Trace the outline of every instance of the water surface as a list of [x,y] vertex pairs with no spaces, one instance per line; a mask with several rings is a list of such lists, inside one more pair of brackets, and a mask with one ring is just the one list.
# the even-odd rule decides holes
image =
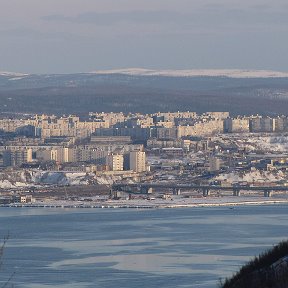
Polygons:
[[103,288],[126,287],[202,287],[208,288],[217,287],[218,279],[230,275],[249,259],[287,237],[288,220],[287,205],[268,205],[266,206],[240,206],[232,209],[228,207],[219,207],[171,209],[64,209],[42,208],[0,208],[0,235],[4,235],[9,231],[10,237],[4,255],[4,263],[0,276],[0,281],[4,281],[11,273],[15,273],[11,282],[18,288],[38,288],[99,287]]

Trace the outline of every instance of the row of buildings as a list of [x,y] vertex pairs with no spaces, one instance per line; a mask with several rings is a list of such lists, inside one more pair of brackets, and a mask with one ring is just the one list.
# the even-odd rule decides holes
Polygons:
[[0,167],[19,166],[25,163],[27,164],[36,163],[55,162],[58,166],[67,163],[90,163],[94,164],[102,169],[112,171],[117,171],[130,170],[136,172],[143,172],[147,170],[146,157],[145,151],[139,150],[116,150],[113,152],[106,150],[92,149],[88,146],[76,147],[32,147],[24,147],[21,146],[17,147],[0,147]]
[[258,116],[256,117],[247,117],[229,118],[225,119],[224,122],[223,132],[232,133],[246,133],[251,132],[255,133],[264,132],[288,132],[288,118],[285,116],[273,118],[269,117],[264,117]]
[[0,119],[0,129],[6,132],[10,132],[33,137],[39,137],[44,139],[55,137],[64,137],[85,138],[95,134],[99,136],[130,136],[134,139],[142,139],[146,140],[154,137],[159,139],[170,138],[180,138],[184,136],[204,136],[219,133],[263,132],[277,132],[288,131],[288,120],[287,116],[281,116],[272,118],[260,116],[238,117],[234,118],[230,117],[228,112],[207,112],[198,116],[195,112],[183,112],[163,113],[159,113],[142,115],[140,114],[106,113],[89,113],[89,119],[82,121],[78,116],[66,116],[58,117],[54,115],[35,115],[27,119]]
[[191,151],[207,150],[207,137],[220,133],[277,132],[288,131],[288,117],[284,116],[272,118],[259,116],[241,117],[231,118],[228,112],[207,112],[200,115],[188,111],[186,112],[173,112],[149,114],[144,115],[137,113],[131,113],[126,115],[122,113],[89,113],[89,117],[85,121],[76,116],[35,115],[26,119],[0,119],[0,128],[2,132],[0,136],[0,167],[20,166],[24,163],[47,162],[52,161],[59,164],[68,163],[78,163],[85,162],[97,165],[101,165],[112,171],[132,170],[136,172],[142,172],[147,170],[144,147],[150,150],[159,149],[169,156]]

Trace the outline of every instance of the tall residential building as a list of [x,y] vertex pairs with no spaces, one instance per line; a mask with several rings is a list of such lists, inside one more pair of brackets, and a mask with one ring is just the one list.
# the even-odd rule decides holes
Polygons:
[[224,132],[229,133],[248,133],[249,131],[249,119],[247,118],[243,118],[237,117],[239,118],[228,118],[224,120]]
[[287,116],[278,116],[278,117],[274,119],[274,122],[275,132],[280,132],[284,131],[287,132],[288,130],[288,120]]
[[136,172],[142,172],[146,171],[146,156],[145,152],[141,151],[133,151],[129,153],[130,158],[129,163],[130,161],[130,170],[132,170]]
[[249,126],[250,124],[250,132],[256,133],[261,132],[273,132],[275,129],[275,122],[273,118],[268,117],[257,116],[250,119],[250,121]]
[[12,150],[8,149],[1,152],[1,163],[0,165],[5,167],[12,166],[19,166],[24,163],[31,162],[32,162],[32,149],[28,149]]
[[119,154],[111,154],[109,155],[108,155],[106,159],[107,159],[107,163],[106,163],[110,170],[115,171],[123,171],[123,164],[124,160],[123,155]]

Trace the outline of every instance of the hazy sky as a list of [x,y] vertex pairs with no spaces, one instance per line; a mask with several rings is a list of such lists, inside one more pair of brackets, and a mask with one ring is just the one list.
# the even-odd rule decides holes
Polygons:
[[35,73],[54,73],[87,72],[92,70],[135,67],[167,69],[228,68],[253,69],[266,69],[288,71],[288,0],[154,0],[0,0],[0,71],[11,71]]

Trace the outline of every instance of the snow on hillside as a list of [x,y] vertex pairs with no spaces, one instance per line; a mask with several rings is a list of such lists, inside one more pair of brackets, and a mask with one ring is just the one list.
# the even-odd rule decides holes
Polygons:
[[11,181],[11,182],[8,180],[4,180],[0,181],[0,188],[6,189],[17,188],[21,187],[25,187],[29,186],[28,184],[21,182],[15,182]]
[[59,185],[87,185],[88,183],[89,178],[93,177],[93,175],[90,175],[90,176],[83,172],[57,172],[59,171],[53,172],[38,171],[35,173],[32,172],[31,182],[38,184]]
[[182,77],[210,76],[213,77],[218,76],[222,77],[237,78],[279,78],[288,77],[288,73],[268,70],[251,70],[229,69],[203,69],[181,70],[154,70],[139,68],[129,68],[125,69],[103,70],[92,71],[91,73],[96,74],[117,74],[141,76],[159,76]]
[[[158,70],[139,68],[128,68],[124,69],[100,70],[92,71],[87,74],[104,74],[108,75],[119,74],[134,76],[156,76],[179,77],[192,77],[203,76],[218,77],[241,78],[283,78],[288,77],[288,72],[283,72],[267,70],[263,70],[225,69],[196,69],[174,70],[170,69],[164,70],[158,69]],[[12,72],[0,71],[0,76],[10,77],[9,81],[10,80],[18,80],[26,77],[31,74],[24,73]],[[52,75],[46,74],[41,76],[48,78],[52,76]]]
[[122,176],[113,176],[109,175],[97,176],[93,173],[77,172],[51,171],[26,170],[24,171],[4,172],[0,173],[0,188],[8,189],[13,188],[34,186],[41,185],[61,185],[59,186],[67,185],[71,186],[76,185],[88,185],[92,183],[96,183],[104,185],[111,185],[115,181],[120,181]]
[[72,185],[88,185],[92,179],[98,184],[107,185],[111,185],[115,181],[121,181],[121,176],[107,176],[109,175],[96,176],[92,173],[78,172],[72,172],[52,171],[54,172],[37,171],[36,173],[32,172],[31,182],[38,184],[43,184]]
[[238,147],[247,149],[245,150],[247,151],[251,151],[260,150],[264,152],[272,152],[270,153],[279,152],[288,152],[288,137],[286,136],[256,136],[256,135],[252,137],[243,137],[243,139],[238,139],[237,142]]
[[220,175],[216,177],[215,176],[215,180],[226,181],[229,183],[237,182],[241,182],[244,181],[250,183],[250,184],[256,182],[277,182],[283,180],[288,177],[281,171],[274,172],[266,171],[261,171],[255,170],[257,171],[251,171],[243,173],[239,172],[233,172],[225,174]]
[[0,76],[13,77],[17,77],[17,78],[13,78],[16,79],[18,79],[19,76],[20,77],[28,76],[29,74],[14,72],[12,72],[0,71]]

